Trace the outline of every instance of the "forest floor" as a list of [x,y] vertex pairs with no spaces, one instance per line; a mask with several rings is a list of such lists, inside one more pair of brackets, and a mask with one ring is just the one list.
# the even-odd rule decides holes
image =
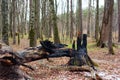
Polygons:
[[[90,78],[88,78],[92,75],[91,74],[87,72],[72,72],[65,70],[61,70],[57,69],[61,66],[67,64],[67,63],[69,59],[70,58],[62,57],[63,58],[59,58],[49,59],[53,61],[52,62],[48,62],[46,59],[33,62],[29,63],[28,64],[32,66],[35,70],[33,71],[30,70],[22,67],[20,68],[23,70],[29,75],[34,79],[32,80],[90,80]],[[95,46],[94,42],[90,41],[88,43],[88,53],[90,57],[91,57],[93,61],[97,63],[99,66],[97,68],[98,71],[96,73],[104,80],[120,80],[120,48],[114,48],[115,54],[116,55],[109,55],[108,52],[107,48],[103,49],[95,47]],[[27,39],[23,39],[22,41],[21,39],[21,44],[19,45],[12,45],[11,43],[11,45],[15,51],[18,50],[22,50],[27,47],[28,47],[28,41]],[[57,66],[58,68],[56,68]]]

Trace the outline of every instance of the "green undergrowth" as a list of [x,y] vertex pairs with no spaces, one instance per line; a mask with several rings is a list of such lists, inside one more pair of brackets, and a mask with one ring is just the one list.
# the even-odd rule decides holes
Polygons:
[[[92,43],[88,43],[87,45],[87,49],[90,51],[100,50],[101,49],[99,46],[98,48],[95,42]],[[68,48],[72,48],[72,44],[67,44],[68,46]],[[106,48],[102,48],[104,50],[108,49]],[[77,48],[76,45],[75,47]]]

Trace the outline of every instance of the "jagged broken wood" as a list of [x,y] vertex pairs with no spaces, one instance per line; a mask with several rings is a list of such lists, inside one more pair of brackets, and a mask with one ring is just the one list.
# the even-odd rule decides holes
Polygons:
[[[16,52],[15,52],[8,50],[3,50],[1,47],[0,51],[0,55],[3,57],[0,57],[0,66],[4,66],[1,68],[0,67],[0,71],[4,73],[4,69],[2,68],[7,67],[10,71],[11,69],[14,73],[15,74],[21,75],[20,71],[19,71],[19,67],[20,65],[32,69],[30,66],[24,64],[27,63],[38,60],[45,59],[61,57],[70,57],[70,62],[69,60],[68,65],[74,65],[81,66],[86,64],[93,68],[95,71],[94,65],[92,61],[88,55],[87,52],[87,47],[86,49],[87,43],[87,35],[83,35],[83,42],[81,45],[81,39],[78,35],[77,44],[77,49],[76,51],[74,46],[73,49],[63,48],[63,47],[67,45],[63,44],[56,44],[51,42],[47,40],[43,41],[40,42],[42,46],[31,48],[26,49],[22,51]],[[28,75],[24,75],[21,77],[25,79],[22,80],[25,80],[30,77],[25,77]],[[0,74],[0,78],[6,75],[7,74],[3,75]],[[8,72],[7,75],[10,75],[12,74]],[[12,80],[17,77],[15,77],[13,75],[13,79],[10,80]],[[81,71],[86,71],[83,69],[81,69]],[[17,69],[19,73],[15,72]],[[75,41],[73,45],[75,46]],[[8,77],[8,80],[10,79],[9,76]],[[19,76],[18,75],[18,80],[19,80]],[[3,80],[7,80],[7,79],[3,79]],[[15,70],[14,72],[14,68]]]

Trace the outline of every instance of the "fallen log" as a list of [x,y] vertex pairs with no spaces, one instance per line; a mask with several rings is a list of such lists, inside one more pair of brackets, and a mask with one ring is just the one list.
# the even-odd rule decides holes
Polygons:
[[18,68],[20,67],[15,65],[16,66],[11,66],[7,67],[9,66],[4,66],[0,64],[0,80],[27,80],[32,78]]
[[[23,78],[23,80],[27,80],[25,79],[29,77],[26,77],[26,75],[21,75],[24,73],[19,73],[20,72],[22,71],[19,70],[19,66],[23,66],[28,68],[31,69],[33,69],[30,66],[23,64],[26,63],[32,62],[38,60],[51,58],[64,57],[70,57],[70,62],[69,60],[68,65],[73,65],[74,67],[74,65],[78,66],[87,65],[91,67],[95,70],[94,65],[92,61],[88,55],[87,52],[87,47],[86,49],[87,43],[87,36],[85,35],[83,35],[83,44],[81,44],[81,38],[78,38],[77,43],[77,50],[75,50],[75,46],[74,48],[72,49],[65,48],[64,50],[62,46],[62,49],[60,44],[60,48],[58,44],[57,43],[57,47],[51,47],[50,44],[53,45],[51,46],[55,45],[50,42],[50,43],[48,46],[45,41],[41,42],[41,45],[43,45],[38,47],[22,50],[24,51],[15,52],[7,50],[3,50],[1,47],[0,52],[0,54],[5,56],[0,57],[0,64],[1,66],[0,71],[4,73],[6,71],[6,69],[12,70],[14,72],[9,72],[8,70],[8,73],[4,75],[0,75],[0,79],[6,75],[7,75],[8,79],[2,79],[5,80],[14,80],[14,77],[12,74],[13,78],[13,79],[9,78],[9,75],[11,75],[11,73],[17,75],[15,74],[18,74],[17,79],[17,80],[21,80],[19,79]],[[78,69],[81,71],[86,71],[83,69]],[[76,45],[74,43],[74,46]],[[15,71],[19,71],[18,72],[18,73],[17,72]],[[77,61],[77,65],[76,63]],[[4,70],[5,67],[5,71]],[[69,69],[71,69],[70,67]],[[33,51],[30,51],[31,50]],[[19,77],[20,76],[22,77]]]

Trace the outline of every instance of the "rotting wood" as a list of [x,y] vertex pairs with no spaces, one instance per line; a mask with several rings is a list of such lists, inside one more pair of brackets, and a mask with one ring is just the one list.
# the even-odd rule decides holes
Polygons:
[[[32,48],[23,50],[24,51],[15,52],[7,50],[3,50],[1,49],[0,53],[2,57],[0,57],[0,64],[2,68],[0,68],[0,71],[4,73],[4,70],[9,69],[7,74],[8,79],[2,79],[5,80],[13,80],[14,78],[14,77],[13,75],[13,79],[10,79],[9,76],[10,75],[11,77],[11,71],[10,72],[9,74],[9,70],[11,70],[12,70],[12,74],[18,75],[17,78],[21,80],[21,78],[25,78],[23,80],[27,79],[28,78],[30,77],[26,77],[26,73],[24,76],[19,69],[20,66],[23,66],[33,70],[34,69],[30,66],[24,64],[27,63],[32,62],[34,61],[44,59],[50,58],[65,57],[70,57],[70,61],[69,61],[68,65],[69,67],[69,65],[73,65],[74,67],[74,65],[78,66],[87,65],[95,70],[94,65],[91,60],[87,53],[87,48],[86,50],[87,42],[87,38],[86,34],[84,38],[84,34],[83,36],[83,44],[79,43],[78,50],[65,48],[63,49],[64,46],[59,48],[60,45],[57,45],[57,48],[51,48],[51,46],[50,45],[46,46],[43,46],[44,42],[43,42],[42,46]],[[82,68],[78,67],[80,68],[72,68],[68,67],[68,69],[68,70],[73,71],[82,71],[80,72],[84,71],[89,72],[89,70]],[[5,77],[2,75],[0,75],[0,78]],[[78,64],[74,64],[77,60]],[[77,57],[75,56],[78,56],[78,58],[81,58],[76,60]],[[74,61],[71,62],[71,60],[72,60]],[[69,63],[73,63],[71,64],[69,64]],[[17,70],[18,72],[18,73],[16,72]],[[54,53],[51,53],[52,52]],[[20,76],[22,77],[19,77]]]

